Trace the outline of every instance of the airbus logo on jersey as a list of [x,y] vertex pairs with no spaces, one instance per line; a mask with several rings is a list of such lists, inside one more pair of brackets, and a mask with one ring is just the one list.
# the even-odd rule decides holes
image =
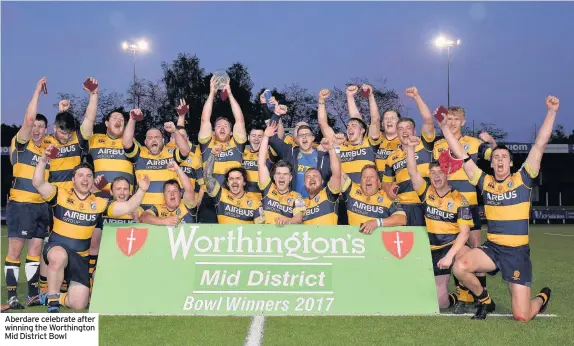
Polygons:
[[102,148],[100,148],[97,153],[97,155],[124,155],[125,153],[124,149],[103,148]]
[[383,148],[379,148],[377,152],[377,158],[382,159],[386,159],[392,152],[392,150],[385,149]]
[[221,152],[218,157],[218,161],[224,161],[221,159],[228,157],[230,157],[234,155],[233,149],[229,149],[229,150]]
[[231,205],[225,205],[225,211],[226,215],[227,215],[231,214],[232,218],[234,216],[240,216],[253,217],[254,215],[254,210],[248,209],[244,209]]
[[181,170],[187,175],[191,174],[192,172],[192,168],[187,166],[180,166]]
[[243,167],[246,168],[257,167],[257,161],[255,160],[244,160],[243,163]]
[[427,217],[435,219],[431,216],[437,216],[443,219],[453,220],[455,218],[455,214],[454,213],[446,212],[435,207],[427,206],[426,211]]
[[305,211],[305,215],[303,215],[307,218],[309,216],[311,216],[319,212],[320,212],[320,208],[317,206],[312,208],[307,208]]
[[[94,222],[97,220],[98,214],[90,214],[78,212],[76,211],[67,210],[64,214],[64,219],[65,219],[80,221]],[[68,220],[66,221],[69,222]]]
[[151,169],[159,169],[166,168],[169,163],[172,159],[171,158],[169,159],[148,159],[146,163],[146,168]]
[[70,145],[72,146],[67,146],[61,147],[59,148],[59,152],[58,157],[61,157],[68,153],[72,153],[76,151],[76,145]]
[[347,151],[341,151],[340,156],[341,161],[351,161],[355,159],[356,157],[361,156],[366,156],[368,151],[364,148],[360,148],[362,149]]
[[504,193],[499,194],[495,194],[487,191],[486,196],[488,201],[494,201],[498,202],[502,201],[515,199],[518,197],[518,193],[514,189],[513,191],[509,191]]
[[353,209],[357,210],[361,212],[372,213],[383,214],[386,212],[386,208],[382,206],[372,205],[357,201],[354,201],[352,205]]
[[[398,171],[398,170],[406,168],[406,158],[397,162],[392,165],[394,171]],[[418,160],[419,158],[418,153],[415,153],[415,160]]]
[[279,202],[275,200],[270,200],[267,202],[267,206],[266,210],[269,210],[269,208],[278,210],[284,212],[282,213],[291,214],[293,213],[293,209],[292,207],[288,205],[284,205]]

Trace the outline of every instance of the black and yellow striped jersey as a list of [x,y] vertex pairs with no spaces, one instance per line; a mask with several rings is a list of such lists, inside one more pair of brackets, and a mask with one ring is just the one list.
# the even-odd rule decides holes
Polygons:
[[220,224],[246,224],[263,223],[264,221],[260,213],[261,201],[261,197],[260,193],[250,192],[245,192],[239,199],[233,196],[228,189],[216,183],[216,185],[213,192],[208,194],[214,199],[218,222]]
[[[420,204],[421,200],[415,191],[407,169],[406,160],[407,156],[405,151],[403,151],[400,144],[397,149],[387,158],[387,162],[383,178],[383,182],[387,183],[396,182],[399,188],[397,195],[398,199],[401,204]],[[429,165],[432,160],[432,154],[434,138],[428,138],[424,135],[421,135],[421,142],[415,148],[415,154],[418,171],[422,177],[428,179],[429,175]]]
[[426,226],[430,243],[431,250],[436,250],[453,244],[460,232],[459,225],[467,225],[472,228],[473,224],[473,220],[469,205],[464,196],[456,190],[452,189],[441,197],[433,187],[425,182],[417,192],[423,202]]
[[[201,155],[198,145],[194,148],[193,144],[189,142],[190,149],[190,153],[188,157],[179,165],[182,170],[190,180],[193,189],[196,193],[200,191],[199,190],[200,185],[203,185],[203,171],[201,163]],[[165,146],[169,149],[175,150],[177,147],[175,142],[170,142]]]
[[398,136],[391,140],[388,140],[383,133],[381,133],[382,141],[378,149],[376,159],[376,165],[379,176],[382,180],[386,167],[387,159],[393,151],[397,149],[400,143]]
[[49,182],[69,190],[73,189],[72,174],[74,168],[81,163],[83,152],[87,150],[90,137],[83,134],[82,128],[81,127],[73,133],[72,138],[65,144],[61,145],[53,135],[46,136],[43,141],[45,148],[52,144],[60,150],[56,158],[50,159],[50,163]]
[[331,188],[329,182],[326,187],[321,190],[317,195],[312,198],[309,196],[304,200],[306,207],[303,219],[303,224],[312,225],[337,225],[338,221],[338,202],[340,190],[335,191]]
[[[247,173],[247,184],[245,190],[249,192],[254,192],[258,193],[261,199],[261,191],[259,190],[258,183],[259,179],[258,172],[258,152],[252,152],[249,146],[244,149],[243,156],[242,166],[246,169]],[[276,155],[273,155],[272,151],[273,149],[269,147],[267,162],[266,160],[266,165],[269,171],[271,171],[273,165],[273,161],[276,160]]]
[[[32,140],[26,141],[18,140],[18,134],[11,140],[10,153],[10,161],[13,166],[12,178],[12,182],[9,194],[9,200],[17,202],[28,203],[44,203],[44,201],[32,183],[35,168],[37,164],[42,156],[45,149],[42,142],[39,148]],[[45,171],[45,180],[47,181],[49,177],[49,163]]]
[[223,184],[226,172],[233,167],[241,167],[246,143],[246,139],[241,142],[239,139],[231,138],[229,142],[223,143],[217,141],[212,135],[211,137],[204,138],[199,140],[202,157],[202,166],[205,170],[205,164],[211,154],[211,149],[215,146],[222,144],[223,148],[222,152],[215,158],[213,177],[221,184]]
[[342,191],[343,198],[346,204],[349,225],[358,226],[367,221],[380,218],[382,219],[387,218],[393,215],[406,215],[400,204],[394,201],[381,189],[375,194],[371,196],[365,195],[362,191],[360,185],[352,182],[347,178],[343,184]]
[[172,159],[180,163],[187,158],[180,155],[179,149],[169,149],[164,146],[161,152],[157,155],[152,155],[146,146],[142,147],[136,143],[131,150],[127,150],[126,155],[135,165],[135,176],[146,175],[150,178],[150,186],[145,194],[141,204],[145,208],[154,205],[158,205],[164,203],[163,186],[164,182],[171,179],[178,179],[177,173],[167,169],[169,163]]
[[494,176],[485,173],[477,168],[473,176],[472,184],[477,186],[482,194],[488,227],[487,239],[494,243],[505,246],[515,247],[529,244],[529,223],[531,200],[531,189],[533,185],[533,179],[538,176],[538,172],[533,171],[526,162],[517,172],[510,175],[502,181],[497,181]]
[[[89,154],[93,161],[95,176],[103,175],[109,183],[101,190],[107,193],[110,191],[111,182],[118,177],[124,177],[128,182],[130,186],[130,192],[133,192],[133,188],[135,183],[133,171],[134,169],[133,164],[126,155],[123,147],[121,138],[113,138],[106,134],[93,134],[89,141]],[[136,144],[134,139],[134,146]]]
[[152,206],[145,211],[157,217],[164,218],[173,216],[177,216],[181,223],[187,224],[196,223],[197,219],[197,209],[196,205],[186,205],[182,199],[178,207],[174,210],[170,210],[164,203]]
[[[448,175],[448,179],[450,186],[454,189],[458,190],[466,199],[470,205],[477,205],[478,203],[476,189],[469,181],[468,177],[462,168],[455,172]],[[459,141],[467,153],[475,163],[478,161],[479,157],[489,160],[492,151],[490,147],[479,139],[469,136],[462,136]],[[433,152],[434,160],[438,160],[441,152],[449,148],[448,144],[444,138],[435,142]]]
[[[105,213],[102,218],[102,224],[97,227],[101,228],[105,227],[108,224],[125,224],[134,223],[136,222],[133,218],[131,214],[127,214],[120,216],[110,216]],[[138,207],[136,210],[138,216],[140,216],[144,212],[142,208]]]
[[359,144],[353,146],[348,140],[340,146],[340,153],[339,153],[342,171],[355,183],[360,183],[361,176],[361,172],[364,166],[369,165],[375,165],[378,148],[382,140],[382,137],[374,141],[370,136],[366,136],[364,140]]
[[298,213],[305,213],[305,203],[300,194],[292,190],[284,194],[280,193],[270,178],[265,182],[259,183],[259,187],[262,192],[262,202],[264,213],[264,219],[266,224],[276,224],[276,218],[281,217],[291,218]]
[[50,233],[48,243],[52,243],[60,245],[70,251],[76,252],[82,256],[87,256],[90,245],[92,235],[95,228],[102,223],[101,219],[104,214],[111,216],[113,208],[114,202],[110,202],[106,199],[97,197],[92,193],[83,199],[79,198],[73,189],[69,190],[57,186],[53,183],[54,190],[51,196],[44,199],[53,209],[53,228]]

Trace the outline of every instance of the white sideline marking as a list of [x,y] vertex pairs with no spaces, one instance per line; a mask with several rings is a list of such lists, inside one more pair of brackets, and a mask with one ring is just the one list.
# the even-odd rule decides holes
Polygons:
[[[436,316],[445,316],[449,317],[462,316],[474,316],[474,314],[468,313],[462,314],[446,313],[442,313]],[[514,315],[510,314],[504,314],[491,313],[487,314],[487,320],[488,318],[489,317],[511,317]],[[536,318],[541,317],[551,318],[558,317],[557,315],[553,314],[540,314],[536,315]]]
[[545,233],[546,235],[557,236],[572,237],[574,237],[574,234],[561,234],[549,233]]
[[251,321],[251,322],[245,342],[244,346],[260,346],[262,343],[264,331],[264,316],[254,316]]

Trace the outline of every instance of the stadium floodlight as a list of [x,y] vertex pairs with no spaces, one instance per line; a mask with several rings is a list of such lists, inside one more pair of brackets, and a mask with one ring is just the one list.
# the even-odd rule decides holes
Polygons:
[[135,87],[136,83],[136,52],[143,52],[149,50],[149,44],[147,40],[142,39],[136,42],[128,42],[126,41],[122,42],[122,48],[124,51],[128,51],[132,52],[133,56],[133,74],[134,108],[139,107],[139,97],[136,105]]
[[461,39],[451,40],[441,35],[436,38],[434,42],[437,47],[441,48],[446,47],[447,49],[447,107],[450,107],[450,51],[452,47],[459,46],[461,42]]

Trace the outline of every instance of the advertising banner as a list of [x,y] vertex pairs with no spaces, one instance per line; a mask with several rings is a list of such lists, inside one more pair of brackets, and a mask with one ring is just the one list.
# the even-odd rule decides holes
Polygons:
[[128,227],[108,225],[104,227],[90,308],[90,312],[115,315],[134,314],[237,316],[260,315],[277,316],[300,315],[425,315],[439,313],[428,237],[424,227],[394,227],[378,228],[370,235],[359,234],[358,227],[346,226],[304,226],[189,224],[170,227],[133,224]]

